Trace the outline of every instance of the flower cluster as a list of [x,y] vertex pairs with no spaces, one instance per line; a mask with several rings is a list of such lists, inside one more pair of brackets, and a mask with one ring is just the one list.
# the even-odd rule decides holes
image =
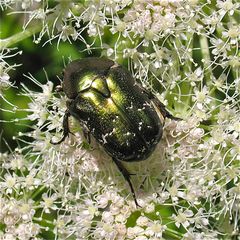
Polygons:
[[[3,49],[2,52],[0,47],[0,49],[0,90],[0,99],[3,99],[6,103],[15,108],[15,106],[8,101],[4,96],[4,91],[11,87],[15,86],[14,85],[10,80],[9,72],[12,70],[13,70],[19,65],[17,64],[12,65],[8,64],[6,59],[15,57],[17,55],[23,53],[20,51],[15,51],[15,49]],[[0,106],[0,110],[3,111],[11,111],[5,109]]]
[[[29,79],[43,90],[39,92],[31,91],[26,84],[21,86],[21,95],[29,97],[31,101],[25,110],[28,114],[27,119],[32,122],[32,131],[14,136],[20,147],[9,153],[0,153],[0,238],[5,239],[51,239],[132,239],[139,240],[152,239],[228,239],[240,236],[240,60],[239,49],[240,37],[239,2],[231,0],[204,1],[192,0],[100,0],[78,1],[52,1],[26,0],[1,0],[1,8],[24,15],[23,31],[21,37],[32,32],[36,44],[40,43],[44,35],[48,35],[49,39],[45,44],[51,43],[57,46],[63,41],[81,41],[89,52],[96,47],[102,49],[102,55],[119,62],[128,61],[128,67],[143,86],[152,90],[156,96],[174,115],[183,119],[178,121],[165,119],[164,132],[162,139],[149,159],[142,162],[124,164],[131,173],[136,174],[131,177],[140,207],[136,207],[127,183],[110,158],[92,138],[91,147],[83,136],[80,123],[71,117],[69,123],[72,134],[59,145],[51,144],[61,138],[63,117],[66,109],[66,98],[63,94],[55,92],[53,84],[49,79],[44,85],[30,75]],[[9,78],[9,71],[13,66],[8,65],[6,59],[11,55],[9,47],[17,38],[0,40],[0,96],[6,101],[2,91],[13,85]]]

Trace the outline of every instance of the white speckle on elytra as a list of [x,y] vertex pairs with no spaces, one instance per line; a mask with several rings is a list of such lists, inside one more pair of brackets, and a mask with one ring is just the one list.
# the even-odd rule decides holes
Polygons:
[[141,150],[141,152],[145,152],[146,148],[144,146]]
[[133,103],[131,101],[131,106],[126,108],[127,109],[131,109],[129,110],[133,109]]
[[116,131],[116,128],[112,128],[114,129],[108,134],[109,136],[113,135]]
[[137,111],[142,111],[146,108],[144,107],[137,109]]
[[104,134],[106,135],[102,134],[102,144],[106,144],[107,142],[107,141],[106,137],[110,135],[108,134]]

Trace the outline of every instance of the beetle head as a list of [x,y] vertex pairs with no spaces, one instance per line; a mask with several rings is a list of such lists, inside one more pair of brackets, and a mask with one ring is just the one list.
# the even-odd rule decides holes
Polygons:
[[106,76],[109,70],[114,64],[115,63],[111,60],[103,58],[84,58],[86,59],[76,60],[74,61],[69,64],[64,71],[63,90],[67,96],[67,97],[71,99],[75,99],[77,97],[78,93],[88,88],[91,84],[94,79],[98,76]]

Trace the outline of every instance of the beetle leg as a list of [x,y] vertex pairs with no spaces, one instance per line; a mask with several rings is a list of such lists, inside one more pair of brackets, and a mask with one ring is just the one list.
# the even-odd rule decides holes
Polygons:
[[174,120],[182,120],[181,118],[175,117],[167,110],[164,104],[159,101],[155,96],[152,100],[159,110],[163,116],[165,120],[166,117],[171,119]]
[[165,120],[166,117],[171,119],[174,120],[182,120],[181,118],[175,117],[167,110],[165,106],[152,92],[147,90],[140,86],[140,87],[143,91],[144,93],[148,95],[148,98],[153,101],[153,102],[159,110],[163,116]]
[[63,137],[57,142],[53,142],[51,139],[51,143],[55,145],[59,144],[64,141],[69,134],[70,133],[68,119],[70,116],[70,112],[67,110],[66,109],[63,119]]
[[89,145],[90,143],[91,145],[91,138],[90,131],[85,127],[83,127],[83,134]]
[[147,179],[147,178],[146,176],[140,186],[141,189],[145,188],[144,187],[144,185]]
[[136,197],[134,189],[130,179],[130,176],[133,175],[128,172],[128,171],[120,161],[114,158],[112,158],[119,170],[122,174],[125,179],[128,183],[130,187],[136,206],[141,207],[138,203]]

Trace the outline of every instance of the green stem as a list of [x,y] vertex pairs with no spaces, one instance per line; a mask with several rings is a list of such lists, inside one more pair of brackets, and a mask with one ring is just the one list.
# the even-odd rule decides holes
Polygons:
[[[187,106],[190,106],[191,104],[192,95],[191,94],[193,91],[193,87],[190,83],[189,81],[185,81],[181,84],[180,89],[181,87],[181,95],[187,95],[183,97],[181,97],[181,101],[183,102],[186,107],[182,111],[186,112],[187,110]],[[193,57],[193,41],[194,41],[193,37],[193,33],[186,33],[187,41],[182,40],[182,43],[180,39],[178,39],[176,40],[176,44],[179,50],[180,49],[182,48],[182,44],[185,48],[186,46],[186,51],[188,51],[189,56]],[[186,76],[187,73],[191,73],[192,65],[193,64],[189,57],[187,58],[182,66],[182,75],[182,79],[186,78],[187,74]],[[181,105],[180,103],[179,108],[182,109],[182,104]]]
[[54,227],[54,224],[52,220],[44,219],[43,217],[40,221],[40,219],[36,217],[33,217],[33,220],[37,222],[44,223],[47,225],[49,225],[49,227]]
[[[231,66],[231,71],[234,77],[234,79],[240,78],[239,77],[239,70],[240,66],[238,63],[237,66]],[[231,22],[235,23],[233,24],[237,26],[240,24],[240,13],[239,15],[236,11],[236,14],[238,14],[238,18],[234,18],[232,15],[230,18]],[[240,52],[236,49],[236,56],[240,56]]]
[[[208,88],[209,87],[210,87],[209,94],[209,96],[211,96],[215,99],[216,99],[215,94],[216,94],[215,90],[217,89],[217,86],[213,84],[213,80],[212,78],[213,74],[211,64],[211,57],[209,49],[209,45],[208,42],[207,37],[206,37],[202,35],[200,38],[200,43],[202,54],[204,60],[203,65],[204,63],[204,73]],[[216,103],[216,100],[215,101]]]
[[205,75],[207,82],[211,82],[210,81],[212,75],[211,58],[209,50],[209,47],[207,37],[206,38],[203,34],[200,38],[200,44],[203,58],[204,62],[203,63],[204,65]]
[[[188,96],[185,102],[186,102],[186,107],[191,105],[192,95],[191,95],[193,92],[193,87],[191,82],[189,87],[189,82],[187,82],[187,86],[184,85],[186,84],[183,84],[184,94],[188,94]],[[193,40],[194,42],[193,36],[194,38],[193,33],[188,33],[187,36],[188,42],[189,40],[189,45],[188,50],[191,49],[191,52],[189,52],[189,56],[190,54],[193,59]],[[182,72],[186,73],[190,73],[191,72],[192,64],[194,63],[192,63],[189,58],[184,65],[183,68],[184,71]],[[184,74],[183,77],[184,79],[186,75]]]
[[170,237],[170,239],[182,239],[183,235],[182,233],[181,235],[181,233],[169,228],[168,228],[163,232],[167,235],[166,236]]
[[0,50],[7,48],[29,37],[40,31],[42,29],[42,25],[40,24],[34,24],[34,26],[30,27],[29,28],[10,37],[5,39],[0,39]]
[[31,199],[34,199],[39,195],[46,189],[45,186],[42,186],[34,192],[31,196]]

